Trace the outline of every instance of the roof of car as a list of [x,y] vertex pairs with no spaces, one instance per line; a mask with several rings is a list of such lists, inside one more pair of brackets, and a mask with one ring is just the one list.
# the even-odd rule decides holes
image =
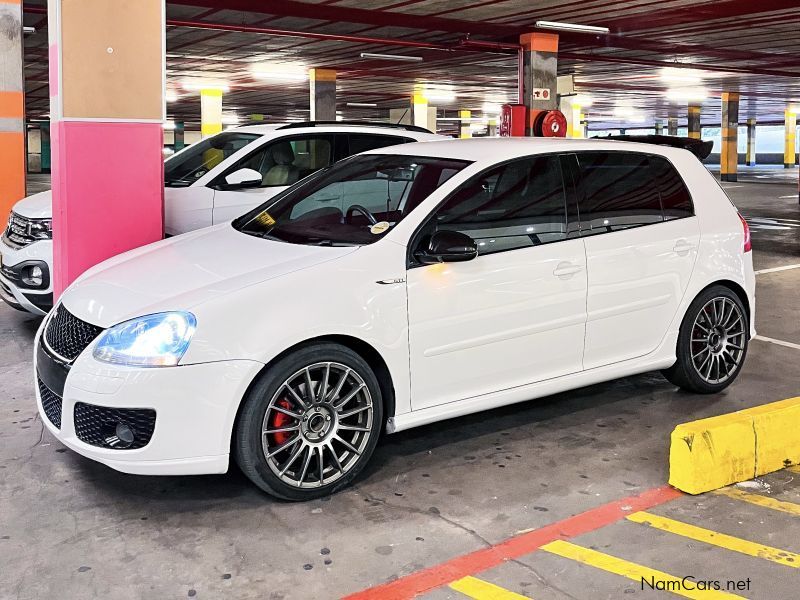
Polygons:
[[231,130],[266,135],[295,135],[299,133],[313,132],[317,133],[330,132],[366,132],[391,136],[408,137],[420,140],[441,140],[448,139],[444,136],[425,132],[392,127],[380,124],[321,124],[305,126],[301,123],[291,124],[291,127],[286,127],[287,123],[279,123],[275,124],[259,124],[239,126]]
[[[676,156],[689,152],[683,149],[651,144],[612,140],[530,137],[512,137],[492,138],[450,139],[438,141],[427,141],[423,143],[411,143],[392,147],[392,154],[414,155],[467,160],[493,163],[528,155],[555,152],[561,152],[599,150],[633,151],[668,156]],[[381,148],[366,152],[370,154],[379,154],[387,152]]]

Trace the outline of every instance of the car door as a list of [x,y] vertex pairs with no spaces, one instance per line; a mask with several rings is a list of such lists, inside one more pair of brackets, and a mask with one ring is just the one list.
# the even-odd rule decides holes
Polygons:
[[577,154],[575,166],[579,179],[579,205],[581,232],[586,244],[588,280],[587,316],[584,367],[589,369],[646,355],[656,349],[666,333],[684,294],[696,260],[700,234],[698,222],[692,213],[690,195],[679,174],[667,160],[660,156],[625,152],[588,152]]
[[[212,182],[211,186],[214,190],[213,220],[214,224],[232,220],[285,189],[305,177],[333,163],[335,159],[336,144],[334,135],[321,133],[310,133],[281,137],[271,142],[264,144],[228,168]],[[260,185],[249,187],[229,186],[224,177],[243,168],[251,169],[262,174],[262,180]]]
[[484,172],[459,188],[430,218],[412,241],[412,253],[423,246],[434,231],[455,230],[469,235],[478,242],[479,256],[472,261],[422,266],[412,260],[407,275],[412,409],[421,409],[581,371],[582,363],[587,285],[584,240],[570,232],[567,206],[573,195],[566,193],[559,156],[547,155],[514,160]]

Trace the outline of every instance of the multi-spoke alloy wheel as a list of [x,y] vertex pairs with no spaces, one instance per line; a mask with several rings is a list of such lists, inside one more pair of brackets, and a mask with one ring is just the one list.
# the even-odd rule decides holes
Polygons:
[[703,291],[689,306],[680,329],[677,346],[676,364],[662,372],[671,382],[687,390],[703,393],[713,393],[722,390],[736,378],[745,359],[749,337],[749,326],[747,314],[740,298],[731,289],[715,285]]
[[727,297],[718,297],[712,299],[705,304],[695,319],[691,338],[692,360],[695,368],[702,379],[711,384],[718,384],[727,380],[737,369],[743,357],[746,333],[744,316],[739,306]]
[[327,342],[301,348],[267,368],[248,394],[237,422],[234,445],[237,461],[245,474],[265,491],[286,499],[297,500],[311,499],[333,492],[348,484],[364,466],[372,454],[383,424],[383,408],[380,384],[372,370],[363,358],[348,348]]
[[351,367],[335,362],[318,362],[301,369],[286,379],[273,396],[264,415],[262,433],[262,448],[269,467],[284,483],[296,487],[319,487],[337,480],[351,469],[363,452],[372,431],[373,403],[371,395],[363,379]]

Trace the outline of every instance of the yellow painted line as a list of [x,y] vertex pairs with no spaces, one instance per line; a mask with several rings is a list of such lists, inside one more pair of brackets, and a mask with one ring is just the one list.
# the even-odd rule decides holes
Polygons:
[[677,595],[696,600],[732,599],[743,597],[722,591],[693,589],[696,585],[691,581],[686,581],[682,578],[678,577],[606,554],[561,540],[557,540],[541,547],[542,550],[618,575],[622,576],[642,584],[647,590],[648,582],[658,582],[662,589],[666,589]]
[[627,517],[627,519],[637,523],[645,524],[657,529],[732,551],[766,560],[794,568],[800,568],[800,555],[787,551],[749,541],[692,525],[657,515],[645,512],[637,512]]
[[769,497],[733,488],[725,488],[713,492],[716,494],[721,495],[762,507],[787,513],[796,516],[800,516],[800,504],[784,501]]
[[471,576],[468,576],[448,584],[450,588],[476,600],[532,600],[526,596],[512,592],[501,587]]

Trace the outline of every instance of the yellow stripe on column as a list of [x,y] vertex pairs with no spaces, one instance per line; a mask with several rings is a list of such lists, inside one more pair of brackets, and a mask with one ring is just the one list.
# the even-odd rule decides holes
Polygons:
[[696,584],[692,581],[685,582],[683,578],[674,576],[651,568],[561,540],[557,540],[541,547],[541,550],[588,565],[601,570],[625,577],[641,584],[645,590],[650,587],[669,591],[677,595],[695,600],[742,599],[740,596],[721,591],[696,589]]
[[796,144],[796,115],[793,109],[786,109],[785,114],[785,137],[784,160],[784,167],[790,167],[795,164]]
[[203,138],[213,135],[222,131],[222,99],[223,93],[221,89],[202,89],[200,93],[201,97],[201,134]]
[[472,138],[471,123],[471,110],[459,110],[460,128],[459,137],[463,139],[464,138]]
[[800,555],[790,552],[714,531],[646,512],[637,512],[627,517],[628,520],[694,540],[716,546],[724,549],[759,558],[794,568],[800,568]]
[[450,588],[476,600],[531,600],[529,597],[521,595],[474,577],[468,576],[448,584]]

